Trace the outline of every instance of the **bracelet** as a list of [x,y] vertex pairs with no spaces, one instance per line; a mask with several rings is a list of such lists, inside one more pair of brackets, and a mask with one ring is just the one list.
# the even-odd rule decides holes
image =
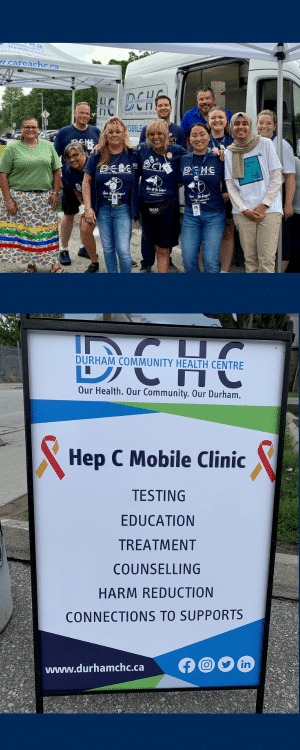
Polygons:
[[85,212],[86,212],[92,209],[92,207],[86,208],[85,206]]
[[10,199],[7,203],[5,200],[5,204],[8,205],[11,203],[14,203],[13,199]]
[[53,190],[52,192],[52,196],[53,194],[56,195],[58,198],[59,194],[60,193],[58,193]]

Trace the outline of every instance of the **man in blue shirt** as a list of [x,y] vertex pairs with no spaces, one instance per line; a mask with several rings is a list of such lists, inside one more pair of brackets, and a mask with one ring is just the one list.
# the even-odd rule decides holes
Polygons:
[[[91,113],[90,106],[84,102],[78,104],[75,111],[75,125],[68,126],[61,129],[56,136],[54,144],[56,150],[59,156],[63,155],[65,150],[70,143],[75,142],[80,142],[86,145],[87,156],[90,155],[94,147],[98,144],[101,131],[96,127],[88,124],[91,117]],[[67,170],[67,164],[63,161],[62,175],[63,189],[63,203],[64,217],[61,227],[61,240],[62,246],[60,256],[60,264],[67,266],[71,265],[71,261],[69,256],[68,245],[73,228],[74,216],[79,213],[79,201],[76,196],[74,190],[68,187]],[[81,246],[79,252],[79,257],[90,258],[81,241]]]
[[[172,104],[171,99],[166,95],[161,94],[155,99],[155,110],[159,119],[163,120],[168,124],[169,130],[169,144],[178,145],[186,149],[186,138],[185,131],[179,126],[171,122]],[[141,250],[143,259],[141,265],[141,273],[150,273],[155,262],[155,251],[154,246],[147,241],[143,231],[142,232],[142,245]],[[146,141],[146,134],[147,126],[145,126],[142,131],[139,141],[140,145]],[[178,270],[170,258],[169,273],[179,272]]]
[[[205,86],[199,89],[197,93],[197,98],[198,106],[195,108],[189,111],[184,115],[181,125],[187,135],[191,125],[196,123],[207,124],[207,119],[209,111],[216,105],[216,101],[215,94],[212,88]],[[226,109],[229,121],[229,123],[233,115],[230,111]]]

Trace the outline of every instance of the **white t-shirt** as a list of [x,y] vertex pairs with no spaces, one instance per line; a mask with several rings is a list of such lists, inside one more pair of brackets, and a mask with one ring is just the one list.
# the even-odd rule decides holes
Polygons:
[[[272,141],[262,137],[259,143],[251,152],[244,154],[245,170],[245,176],[243,180],[235,179],[234,182],[247,209],[253,209],[262,204],[270,183],[270,172],[276,169],[282,169],[282,167]],[[225,180],[232,180],[232,152],[228,148],[225,153]],[[282,213],[282,203],[280,191],[272,206],[268,208],[266,213]],[[233,206],[233,215],[239,213]]]
[[[290,145],[285,139],[282,139],[283,157],[283,174],[287,174],[291,173],[295,174],[296,170],[295,165],[295,158],[292,147]],[[277,154],[277,135],[273,141],[272,141],[274,146]]]
[[294,199],[293,204],[293,208],[295,213],[300,214],[300,159],[297,157],[295,157],[296,177],[296,190]]

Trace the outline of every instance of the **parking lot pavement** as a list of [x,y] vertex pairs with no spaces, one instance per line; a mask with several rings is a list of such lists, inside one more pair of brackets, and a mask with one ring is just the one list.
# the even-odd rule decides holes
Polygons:
[[[227,714],[242,714],[255,713],[256,690],[245,690],[174,692],[160,694],[156,691],[152,693],[102,694],[94,694],[90,696],[80,696],[48,697],[44,699],[44,711],[48,714]],[[9,562],[14,607],[14,611],[10,622],[0,637],[0,714],[26,714],[35,712],[35,698],[30,579],[30,566],[19,562]],[[273,600],[272,605],[264,710],[265,714],[298,714],[298,603],[291,601]]]

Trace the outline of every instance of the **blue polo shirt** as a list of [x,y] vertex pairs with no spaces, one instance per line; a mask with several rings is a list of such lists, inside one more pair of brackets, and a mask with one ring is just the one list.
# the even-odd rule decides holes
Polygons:
[[[169,124],[169,143],[173,145],[178,145],[186,149],[186,136],[185,132],[183,128],[173,123]],[[139,144],[146,143],[146,134],[147,126],[145,126],[142,131],[140,138]]]
[[[204,117],[200,114],[198,105],[197,107],[187,112],[184,116],[182,120],[181,126],[187,135],[189,130],[192,125],[196,123],[207,124],[207,122]],[[229,110],[225,109],[230,123],[233,114]]]

